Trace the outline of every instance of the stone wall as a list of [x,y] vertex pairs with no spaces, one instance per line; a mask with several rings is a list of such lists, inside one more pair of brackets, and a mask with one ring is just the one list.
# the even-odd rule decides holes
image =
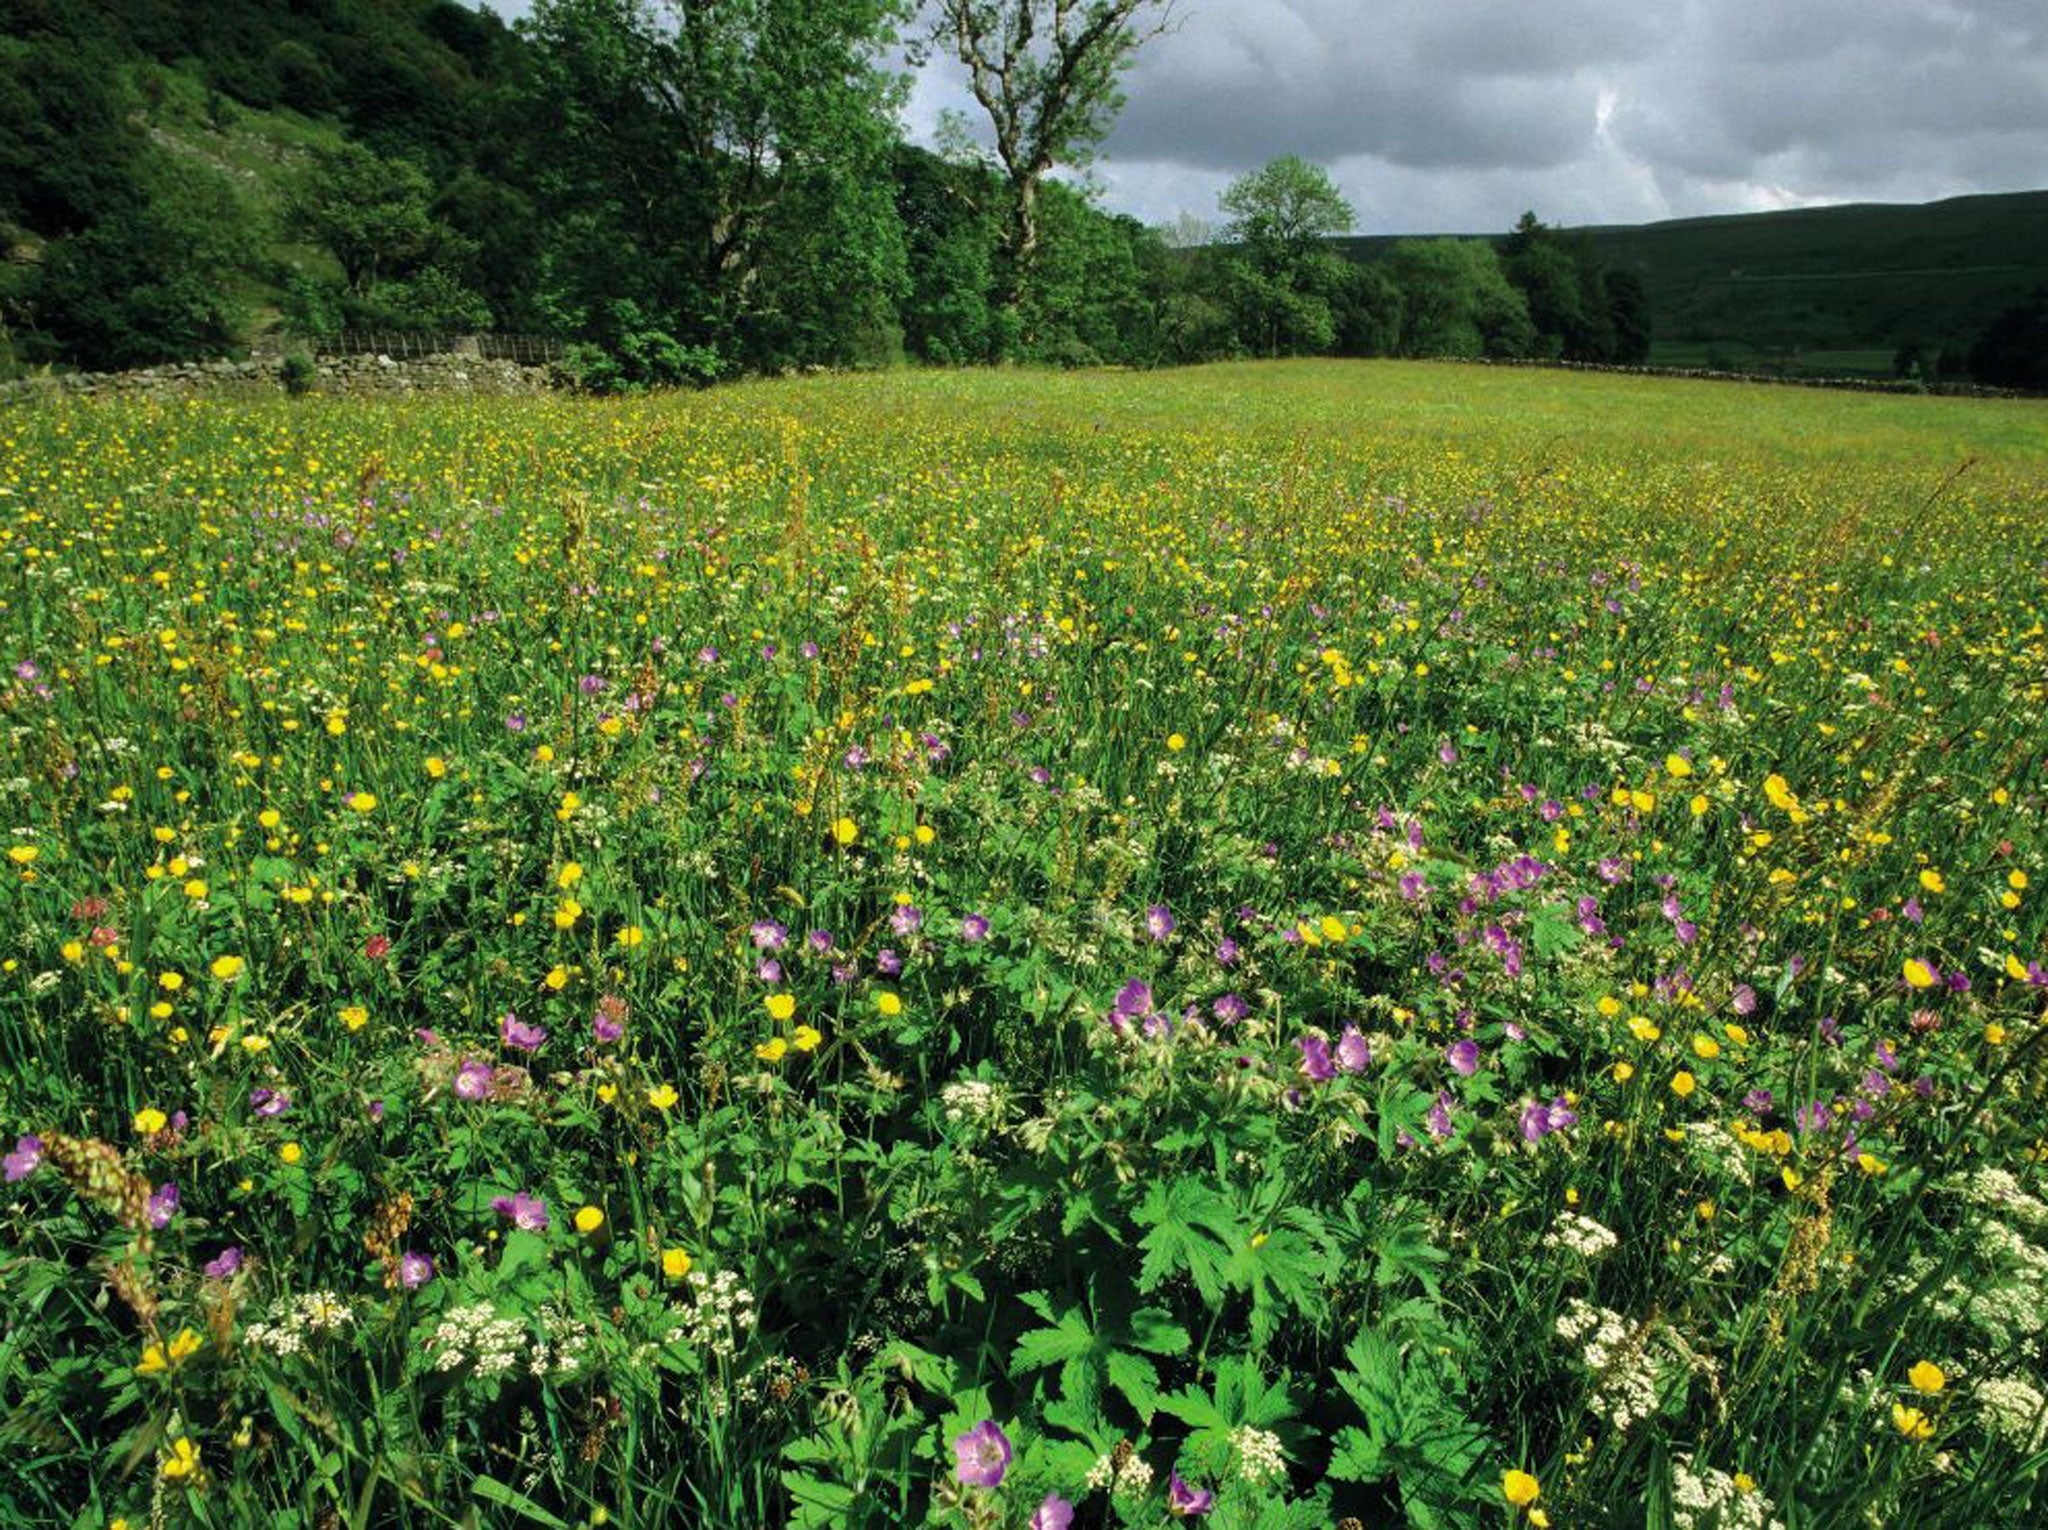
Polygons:
[[[552,369],[468,355],[449,354],[398,360],[380,354],[322,358],[316,362],[315,394],[354,396],[432,394],[527,395],[547,392],[557,384]],[[171,397],[200,394],[270,395],[283,393],[280,357],[260,357],[247,360],[182,363],[122,372],[52,374],[0,384],[0,400],[14,401],[51,396],[134,396]]]

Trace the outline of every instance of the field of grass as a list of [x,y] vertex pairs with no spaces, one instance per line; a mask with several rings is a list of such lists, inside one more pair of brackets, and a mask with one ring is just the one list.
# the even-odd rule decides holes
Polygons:
[[2048,407],[1420,365],[1309,363],[1148,375],[904,374],[776,382],[649,400],[56,402],[0,413],[0,1084],[1,1522],[12,1524],[1072,1526],[2025,1526],[2048,1514],[2048,1063]]

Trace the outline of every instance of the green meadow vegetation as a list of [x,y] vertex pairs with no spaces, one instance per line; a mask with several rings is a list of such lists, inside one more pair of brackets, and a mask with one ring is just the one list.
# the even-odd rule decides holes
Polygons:
[[627,398],[44,402],[0,412],[0,1305],[0,1519],[10,1524],[1073,1526],[2031,1526],[2048,1513],[2048,1131],[2048,474],[2048,411],[2036,403],[1866,396],[1417,363],[1322,361],[1135,372],[896,371]]

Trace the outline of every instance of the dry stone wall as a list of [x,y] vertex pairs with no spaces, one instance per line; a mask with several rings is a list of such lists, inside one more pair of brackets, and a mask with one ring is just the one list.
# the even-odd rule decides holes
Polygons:
[[[348,396],[432,394],[522,395],[549,392],[559,381],[553,369],[467,355],[448,354],[398,360],[382,354],[324,358],[317,362],[311,392]],[[137,395],[167,397],[209,393],[283,393],[281,358],[261,357],[240,361],[223,360],[175,364],[123,372],[51,374],[0,384],[0,399],[14,401],[61,395],[84,397]]]

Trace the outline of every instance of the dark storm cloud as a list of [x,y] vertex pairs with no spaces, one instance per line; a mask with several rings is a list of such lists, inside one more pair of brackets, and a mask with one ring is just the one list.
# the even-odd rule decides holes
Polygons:
[[[1129,102],[1096,170],[1113,206],[1158,220],[1184,209],[1211,217],[1216,193],[1230,179],[1280,153],[1298,153],[1329,166],[1372,231],[1501,228],[1528,205],[1561,222],[1616,221],[1860,199],[1908,200],[2048,184],[2048,4],[2041,0],[1595,0],[1505,4],[1458,0],[1182,0],[1176,30],[1147,44],[1128,80]],[[915,130],[969,101],[942,69],[918,81],[910,117]]]
[[[1213,218],[1216,195],[1233,177],[1287,152],[1328,165],[1371,232],[1501,229],[1527,206],[1558,222],[1609,222],[1853,200],[1910,200],[2048,185],[2048,0],[1178,0],[1174,30],[1146,44],[1126,82],[1128,103],[1094,171],[1111,207],[1161,222],[1184,210]],[[906,126],[928,140],[945,109],[979,116],[956,71],[937,61],[914,80]],[[518,0],[496,0],[501,12],[526,9]]]

